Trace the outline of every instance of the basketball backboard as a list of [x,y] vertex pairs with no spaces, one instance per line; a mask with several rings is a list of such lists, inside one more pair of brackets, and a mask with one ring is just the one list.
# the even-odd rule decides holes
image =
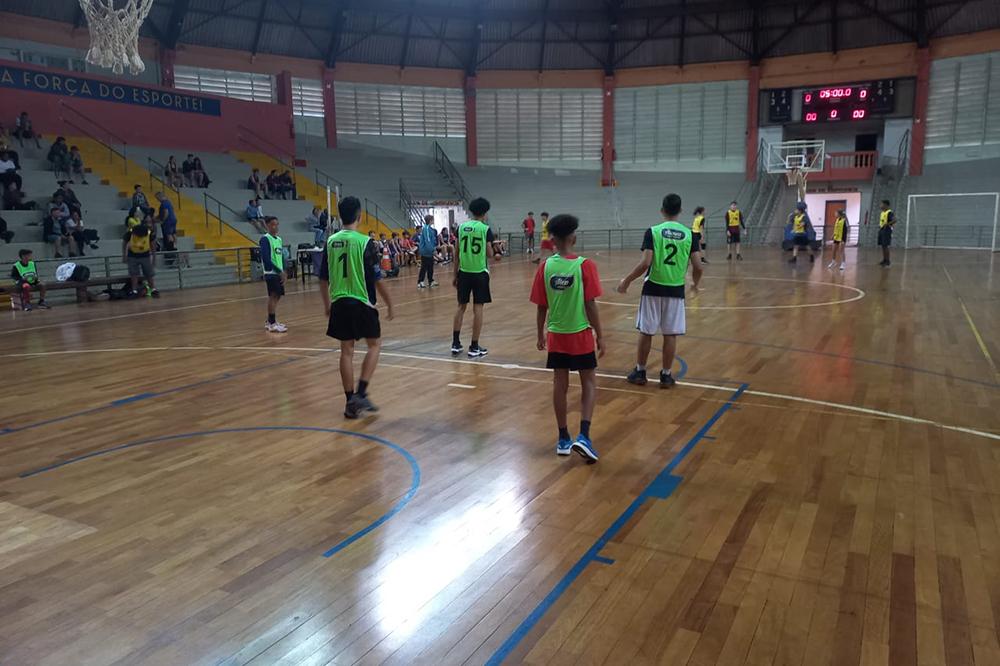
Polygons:
[[823,170],[825,158],[825,140],[794,140],[772,143],[764,142],[763,151],[766,170],[770,173],[786,173],[791,170],[796,169],[806,174]]

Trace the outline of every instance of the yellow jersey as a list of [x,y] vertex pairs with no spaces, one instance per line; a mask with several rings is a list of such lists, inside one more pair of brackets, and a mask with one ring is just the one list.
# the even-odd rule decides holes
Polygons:
[[547,220],[541,222],[541,240],[548,240],[549,236],[547,228],[548,222]]
[[805,225],[805,213],[798,213],[793,216],[793,233],[798,234],[803,234],[806,232]]
[[890,210],[881,211],[879,219],[879,227],[883,228],[887,226],[891,226],[891,223],[889,219],[892,214],[891,208]]
[[141,256],[149,253],[151,244],[150,242],[151,238],[149,234],[142,236],[135,234],[131,234],[128,243],[128,249],[131,254]]
[[694,217],[692,224],[692,233],[701,233],[703,228],[704,220],[704,215],[698,215]]
[[846,222],[846,218],[838,216],[835,221],[833,232],[833,240],[836,242],[844,242],[844,237]]
[[729,227],[736,227],[740,226],[741,211],[737,210],[735,211],[731,210],[727,210],[727,222]]

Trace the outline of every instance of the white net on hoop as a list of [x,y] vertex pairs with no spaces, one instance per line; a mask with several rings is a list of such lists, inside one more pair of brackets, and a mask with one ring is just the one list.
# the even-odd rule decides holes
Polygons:
[[797,201],[805,201],[808,173],[798,167],[790,167],[786,173],[787,185],[796,187],[797,197]]
[[138,34],[140,26],[147,16],[153,4],[153,0],[126,0],[123,7],[115,9],[115,0],[79,0],[87,20],[91,37],[91,45],[86,56],[87,62],[99,66],[112,69],[115,74],[122,74],[127,66],[131,74],[138,75],[144,71],[145,67],[138,50]]

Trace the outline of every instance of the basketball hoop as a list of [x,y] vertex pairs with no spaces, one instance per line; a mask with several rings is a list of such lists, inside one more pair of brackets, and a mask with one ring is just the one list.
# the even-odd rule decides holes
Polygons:
[[797,188],[797,201],[805,201],[807,180],[808,173],[799,167],[791,167],[786,171],[786,175],[788,186],[793,186]]
[[116,75],[121,75],[127,66],[131,74],[138,75],[146,70],[138,49],[138,34],[140,26],[149,13],[153,4],[153,0],[127,0],[122,8],[118,9],[114,7],[115,0],[78,0],[86,17],[91,37],[91,45],[86,56],[86,62],[99,66],[112,69]]

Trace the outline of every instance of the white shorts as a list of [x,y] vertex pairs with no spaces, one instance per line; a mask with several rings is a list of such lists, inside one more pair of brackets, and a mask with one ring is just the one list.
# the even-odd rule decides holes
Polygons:
[[685,300],[681,298],[657,296],[641,295],[636,323],[637,330],[646,335],[684,335],[686,331]]

